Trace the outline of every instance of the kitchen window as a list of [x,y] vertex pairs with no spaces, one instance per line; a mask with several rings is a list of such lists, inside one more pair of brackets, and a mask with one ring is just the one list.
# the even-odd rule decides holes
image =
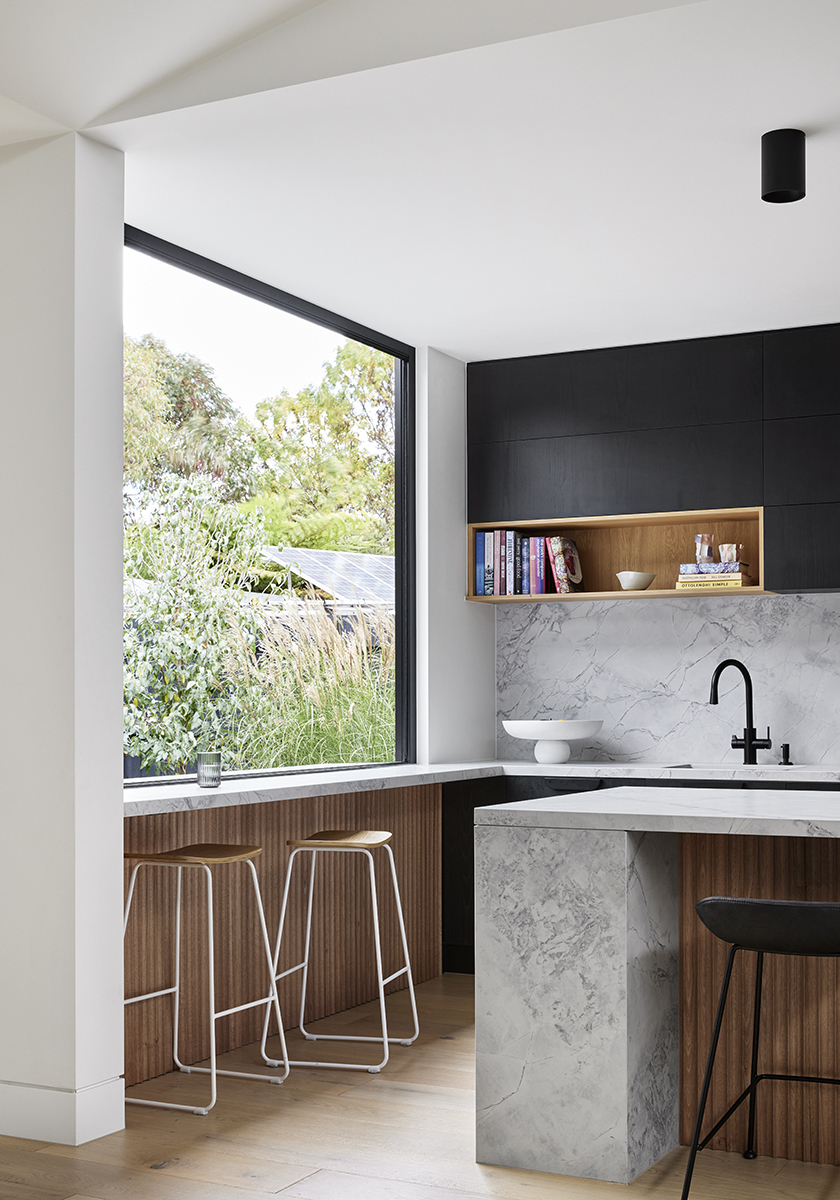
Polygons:
[[225,774],[263,774],[300,768],[414,761],[414,355],[411,347],[141,230],[126,228],[125,442],[125,775],[136,782],[191,775],[198,750],[220,750]]

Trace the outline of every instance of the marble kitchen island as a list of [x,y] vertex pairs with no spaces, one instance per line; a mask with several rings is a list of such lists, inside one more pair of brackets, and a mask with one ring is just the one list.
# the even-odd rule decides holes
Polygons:
[[831,792],[627,787],[490,806],[475,810],[476,908],[477,1161],[486,1163],[628,1183],[679,1143],[679,834],[707,834],[766,839],[840,839],[840,798]]

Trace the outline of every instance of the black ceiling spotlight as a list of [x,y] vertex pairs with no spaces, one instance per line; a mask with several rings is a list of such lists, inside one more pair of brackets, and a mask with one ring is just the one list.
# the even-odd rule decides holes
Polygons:
[[761,140],[761,196],[763,200],[772,203],[787,203],[802,199],[805,195],[805,133],[797,129],[777,129],[763,134]]

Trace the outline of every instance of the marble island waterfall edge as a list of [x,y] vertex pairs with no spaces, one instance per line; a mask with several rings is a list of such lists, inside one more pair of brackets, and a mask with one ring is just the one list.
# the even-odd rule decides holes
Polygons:
[[676,834],[482,825],[476,828],[476,909],[477,1161],[627,1184],[677,1144],[679,1050],[678,1035],[678,840]]

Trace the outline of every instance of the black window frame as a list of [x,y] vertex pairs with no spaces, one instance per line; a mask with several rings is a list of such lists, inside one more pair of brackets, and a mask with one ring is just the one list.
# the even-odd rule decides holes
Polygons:
[[[397,634],[395,764],[416,763],[416,512],[415,489],[415,348],[398,340],[229,267],[135,227],[125,225],[124,245],[291,314],[391,355],[395,361],[395,610]],[[253,772],[261,776],[317,770],[344,770],[379,764],[343,764],[335,768],[317,765]],[[177,783],[184,776],[132,782]],[[252,772],[236,772],[236,777],[248,777]]]

